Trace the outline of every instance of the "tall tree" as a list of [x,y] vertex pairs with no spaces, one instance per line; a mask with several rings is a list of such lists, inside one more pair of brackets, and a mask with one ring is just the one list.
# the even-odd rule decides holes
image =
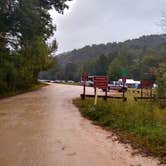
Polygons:
[[110,79],[110,80],[115,81],[117,81],[121,76],[122,63],[121,62],[119,58],[115,58],[109,65],[107,73]]
[[107,56],[103,55],[100,55],[96,62],[95,67],[95,71],[96,73],[94,74],[101,75],[106,75],[107,73],[108,64],[109,64]]
[[158,88],[157,89],[159,96],[164,97],[162,96],[166,96],[166,61],[164,64],[164,62],[160,64],[157,72],[157,82]]
[[0,3],[0,88],[1,88],[0,92],[5,89],[11,90],[13,89],[24,88],[36,82],[38,74],[42,70],[47,69],[52,63],[52,58],[48,55],[57,48],[55,40],[50,48],[45,41],[49,38],[57,28],[53,25],[49,10],[54,8],[58,13],[63,13],[64,9],[67,8],[66,2],[71,0],[1,0]]

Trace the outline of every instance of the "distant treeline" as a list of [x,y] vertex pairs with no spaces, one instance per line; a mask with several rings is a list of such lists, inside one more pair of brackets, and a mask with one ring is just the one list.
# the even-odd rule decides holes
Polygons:
[[[78,50],[73,50],[73,51],[62,54],[55,58],[57,62],[55,66],[48,71],[45,71],[39,74],[41,79],[62,80],[69,80],[80,81],[81,74],[85,71],[89,73],[89,75],[108,75],[111,80],[118,80],[121,76],[121,71],[124,67],[127,71],[127,77],[132,78],[136,80],[147,79],[149,78],[149,73],[151,73],[155,76],[156,82],[163,82],[164,77],[164,73],[166,73],[166,35],[153,35],[149,36],[144,36],[138,39],[130,40],[126,41],[122,43],[109,43],[105,45],[104,44],[88,46]],[[161,85],[165,87],[166,85]]]
[[52,35],[55,29],[55,26],[53,26],[51,16],[50,18],[49,10],[53,8],[60,13],[67,7],[65,3],[67,0],[11,0],[1,0],[0,3],[0,95],[1,95],[23,89],[27,89],[37,82],[38,75],[41,70],[46,70],[53,63],[53,59],[49,56],[56,48],[56,42],[54,41],[51,46],[48,46],[46,42],[48,38]]

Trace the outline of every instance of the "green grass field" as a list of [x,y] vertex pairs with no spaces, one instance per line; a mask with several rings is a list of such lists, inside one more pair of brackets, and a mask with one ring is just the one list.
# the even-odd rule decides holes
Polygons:
[[85,100],[77,99],[74,100],[74,104],[78,107],[82,115],[92,120],[96,123],[108,129],[115,131],[120,137],[123,142],[130,142],[132,146],[141,150],[149,155],[153,155],[159,157],[162,161],[166,162],[166,108],[160,108],[157,103],[147,102],[146,101],[142,102],[135,102],[132,96],[139,95],[131,92],[127,92],[128,102],[122,102],[121,100],[109,99],[106,102],[102,99],[98,99],[98,104],[94,107],[94,99],[89,99],[89,98]]

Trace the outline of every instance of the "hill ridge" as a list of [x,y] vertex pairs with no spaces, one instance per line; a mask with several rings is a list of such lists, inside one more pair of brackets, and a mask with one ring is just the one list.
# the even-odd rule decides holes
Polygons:
[[98,44],[87,45],[83,47],[78,49],[74,49],[70,51],[59,54],[57,57],[59,60],[60,64],[64,65],[68,63],[68,62],[77,63],[75,64],[79,63],[79,60],[75,60],[75,58],[79,57],[79,59],[83,57],[82,62],[83,63],[84,63],[92,59],[94,59],[98,57],[98,56],[102,54],[107,55],[114,53],[120,49],[120,48],[124,48],[129,49],[127,48],[140,49],[159,49],[160,45],[166,42],[166,34],[153,34],[151,35],[144,35],[138,38],[133,39],[129,39],[123,42],[107,42],[105,45],[104,43]]

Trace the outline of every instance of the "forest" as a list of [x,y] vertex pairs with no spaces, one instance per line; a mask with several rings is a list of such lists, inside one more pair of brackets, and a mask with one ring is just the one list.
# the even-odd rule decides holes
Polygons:
[[126,42],[112,43],[102,44],[98,45],[86,46],[80,49],[75,50],[61,54],[55,57],[56,64],[51,69],[47,71],[41,72],[39,76],[41,79],[45,79],[56,80],[56,79],[63,80],[69,80],[80,81],[81,74],[85,71],[89,73],[89,75],[108,75],[110,80],[118,80],[121,76],[121,70],[125,68],[127,72],[127,77],[136,80],[149,79],[148,72],[154,75],[155,82],[162,85],[162,87],[166,87],[165,83],[166,77],[166,35],[164,34],[162,35],[156,35],[144,36],[137,39],[130,40],[124,41]]
[[139,80],[145,77],[147,72],[153,72],[158,83],[165,87],[164,83],[166,78],[166,35],[156,35],[144,36],[137,39],[129,40],[125,41],[125,42],[101,44],[97,45],[95,44],[78,49],[55,56],[55,51],[57,48],[57,43],[54,39],[51,44],[48,44],[48,40],[54,33],[56,29],[56,25],[53,25],[49,10],[54,9],[58,12],[63,14],[64,9],[68,8],[66,2],[71,0],[28,0],[30,1],[22,0],[4,0],[0,2],[0,95],[13,91],[14,92],[22,89],[26,89],[37,83],[38,78],[56,80],[54,79],[80,81],[80,77],[83,71],[87,72],[91,75],[108,75],[111,80],[116,80],[121,77],[120,72],[122,68],[126,68],[128,78],[132,78],[136,80]]
[[55,51],[57,47],[56,41],[53,41],[52,44],[48,45],[47,40],[53,34],[57,27],[52,23],[52,19],[49,13],[49,10],[53,9],[60,13],[63,13],[64,9],[69,7],[65,4],[67,0],[7,0],[1,0],[0,3],[0,96],[9,92],[14,92],[18,90],[23,90],[28,88],[37,83],[38,75],[41,70],[47,70],[52,64],[53,66],[54,61],[51,55],[53,51]]

